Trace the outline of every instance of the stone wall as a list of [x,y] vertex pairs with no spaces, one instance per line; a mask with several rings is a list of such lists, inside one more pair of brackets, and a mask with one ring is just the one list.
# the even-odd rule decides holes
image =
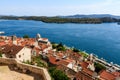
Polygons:
[[41,75],[44,80],[51,80],[51,78],[47,70],[47,69],[44,68],[31,65],[22,63],[15,59],[1,58],[0,59],[0,63],[7,64],[8,65],[12,65],[12,64],[17,66],[19,68],[23,70],[28,70],[32,72],[40,75],[40,77]]

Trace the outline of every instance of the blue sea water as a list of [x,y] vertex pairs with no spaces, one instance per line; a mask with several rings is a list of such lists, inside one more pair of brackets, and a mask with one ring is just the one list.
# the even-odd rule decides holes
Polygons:
[[120,65],[120,25],[117,25],[117,23],[113,23],[95,24],[74,24],[70,23],[62,24],[48,23],[44,23],[39,21],[35,21],[19,20],[0,20],[0,31],[5,31],[5,35],[9,36],[13,35],[17,35],[17,36],[21,37],[25,34],[27,34],[31,37],[35,37],[37,33],[40,33],[42,37],[44,37],[48,38],[51,42],[55,42],[57,43],[61,42],[66,45],[68,46],[77,48],[81,50],[84,50],[89,53],[93,53],[97,55],[101,58],[103,58],[107,60],[108,62],[112,62],[116,63]]

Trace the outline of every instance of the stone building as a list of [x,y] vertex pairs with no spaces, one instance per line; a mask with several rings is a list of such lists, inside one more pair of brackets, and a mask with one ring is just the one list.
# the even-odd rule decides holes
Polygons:
[[18,60],[23,62],[24,61],[31,61],[31,49],[26,47],[19,46],[15,45],[3,45],[5,46],[1,46],[0,49],[3,55],[3,57],[10,58],[14,58]]

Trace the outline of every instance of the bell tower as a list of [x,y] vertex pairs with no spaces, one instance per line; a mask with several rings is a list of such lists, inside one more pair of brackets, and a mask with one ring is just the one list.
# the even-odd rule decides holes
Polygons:
[[41,35],[38,33],[36,36],[36,40],[39,41],[37,40],[41,38]]
[[17,38],[14,34],[12,37],[12,43],[15,45],[17,45]]

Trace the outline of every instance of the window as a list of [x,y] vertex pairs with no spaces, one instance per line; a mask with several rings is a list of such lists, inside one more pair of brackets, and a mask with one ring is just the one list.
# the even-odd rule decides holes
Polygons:
[[21,58],[21,55],[19,55],[19,58]]

